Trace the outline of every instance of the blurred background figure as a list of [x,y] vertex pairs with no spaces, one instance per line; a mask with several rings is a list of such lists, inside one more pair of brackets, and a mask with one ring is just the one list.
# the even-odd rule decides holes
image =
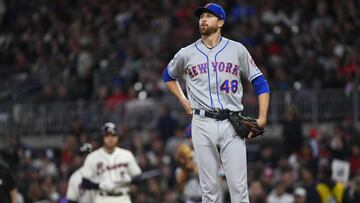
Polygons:
[[305,189],[301,187],[297,187],[294,191],[294,196],[295,200],[294,203],[306,203],[306,191]]
[[270,203],[285,203],[294,202],[294,196],[291,194],[286,192],[286,188],[284,183],[281,181],[280,181],[276,183],[274,188],[271,192],[267,198],[267,202]]
[[282,124],[283,126],[283,130],[282,134],[284,142],[284,146],[285,154],[288,156],[299,151],[300,151],[304,141],[302,130],[302,122],[298,115],[297,114],[296,109],[294,106],[290,106],[285,113],[284,120]]
[[194,152],[192,142],[191,124],[188,124],[185,130],[184,137],[184,143],[181,143],[177,146],[177,150],[175,154],[175,160],[178,162],[179,166],[176,170],[176,177],[177,185],[179,193],[182,197],[183,201],[186,203],[198,203],[202,201],[202,196],[201,188],[199,180],[198,171],[196,163],[196,160],[194,156]]
[[345,187],[344,183],[335,181],[331,178],[332,173],[331,169],[328,165],[324,164],[325,165],[321,165],[319,169],[319,173],[317,182],[316,187],[317,194],[319,198],[320,202],[337,202],[341,203],[345,201],[344,200]]
[[13,173],[10,170],[10,169],[4,161],[3,161],[1,155],[0,157],[0,202],[7,203],[17,203],[17,192],[15,180]]
[[[78,168],[75,172],[72,173],[69,179],[67,188],[66,197],[69,203],[92,203],[94,199],[94,191],[90,190],[86,190],[81,187],[82,177],[83,179],[81,172],[82,168]],[[87,155],[92,152],[93,148],[91,144],[87,143],[85,143],[80,147],[78,151],[78,156],[74,159],[78,159],[79,166],[83,166],[82,165]]]
[[266,202],[266,192],[265,192],[261,183],[262,182],[257,181],[253,181],[249,186],[249,196],[250,202],[255,203],[261,203]]
[[355,177],[352,179],[346,189],[344,196],[344,203],[352,203],[359,202],[360,200],[360,170],[357,170]]

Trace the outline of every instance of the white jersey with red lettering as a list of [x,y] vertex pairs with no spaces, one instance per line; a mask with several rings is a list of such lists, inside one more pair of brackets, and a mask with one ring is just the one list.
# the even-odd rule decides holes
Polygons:
[[98,190],[96,196],[95,203],[100,202],[108,203],[109,202],[131,202],[129,194],[130,186],[129,188],[132,178],[132,177],[140,175],[142,171],[138,165],[134,156],[132,152],[118,147],[110,154],[105,151],[103,147],[91,153],[87,157],[82,168],[82,173],[83,177],[92,181],[98,183],[105,180],[114,182],[117,186],[112,192]]

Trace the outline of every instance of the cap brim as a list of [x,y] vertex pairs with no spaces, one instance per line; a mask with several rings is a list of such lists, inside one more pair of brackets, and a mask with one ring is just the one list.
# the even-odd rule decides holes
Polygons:
[[199,18],[200,17],[202,13],[207,12],[208,12],[220,18],[219,16],[210,10],[206,8],[202,7],[197,8],[194,12],[195,16]]

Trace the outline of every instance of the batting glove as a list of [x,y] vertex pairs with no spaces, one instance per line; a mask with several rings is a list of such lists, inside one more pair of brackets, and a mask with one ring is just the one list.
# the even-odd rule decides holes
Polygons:
[[99,188],[102,190],[107,191],[111,191],[116,188],[114,187],[116,186],[114,182],[110,180],[106,180],[108,179],[104,180],[99,183]]

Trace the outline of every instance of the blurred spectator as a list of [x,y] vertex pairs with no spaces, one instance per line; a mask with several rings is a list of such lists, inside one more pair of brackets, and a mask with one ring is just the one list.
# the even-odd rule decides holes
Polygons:
[[16,203],[17,201],[17,192],[15,180],[14,175],[4,161],[3,161],[0,156],[0,201],[3,203]]
[[54,88],[52,84],[46,83],[48,84],[45,84],[42,90],[42,94],[38,96],[38,99],[37,97],[36,102],[43,103],[50,103],[56,101],[55,98],[56,100],[56,94],[55,96]]
[[24,148],[26,147],[22,144],[20,142],[19,136],[15,135],[12,135],[8,137],[6,148],[2,151],[1,150],[0,156],[1,158],[1,154],[5,162],[8,164],[11,171],[15,171],[18,165],[20,160],[19,153],[20,153],[22,148]]
[[355,175],[356,173],[360,171],[360,144],[355,142],[351,144],[351,151],[349,156],[350,168],[351,175]]
[[66,102],[71,101],[71,97],[70,96],[67,88],[66,85],[62,84],[61,84],[56,87],[58,88],[57,91],[56,101],[59,102]]
[[269,195],[267,199],[267,202],[270,203],[285,203],[294,202],[294,196],[291,194],[287,193],[285,189],[286,189],[284,184],[280,181],[275,186],[275,187]]
[[[144,150],[145,142],[145,141],[142,135],[138,132],[139,133],[133,133],[132,138],[132,142],[131,151],[135,152],[133,153],[137,155],[143,154],[145,149]],[[140,167],[140,168],[144,169],[141,167]]]
[[93,97],[94,100],[100,102],[105,102],[109,96],[109,87],[105,85],[100,85],[98,89],[96,89],[95,95]]
[[109,110],[113,111],[117,109],[120,105],[124,103],[128,100],[128,96],[126,92],[124,87],[119,85],[116,85],[113,89],[113,90],[111,94],[107,99],[106,102],[106,106]]
[[3,16],[6,12],[6,6],[4,2],[4,0],[0,0],[0,25],[2,22],[2,18]]
[[76,140],[74,136],[67,136],[66,138],[65,136],[64,142],[61,147],[60,152],[60,169],[61,173],[69,173],[69,169],[71,166],[74,160],[75,155],[76,155],[77,144]]
[[162,202],[167,203],[179,203],[177,200],[177,196],[175,192],[170,190],[168,191],[166,191],[164,197],[164,201]]
[[57,185],[58,196],[53,196],[53,199],[51,199],[55,202],[62,203],[68,203],[66,196],[67,184],[67,179],[61,179]]
[[70,126],[70,132],[76,137],[77,143],[80,143],[80,137],[83,131],[83,128],[80,117],[77,116],[71,121]]
[[275,153],[273,148],[269,145],[267,144],[263,144],[261,147],[259,157],[257,160],[259,160],[260,163],[265,166],[273,167],[275,166],[277,161],[274,153]]
[[274,181],[274,174],[273,170],[269,167],[265,167],[263,170],[262,175],[261,173],[260,181],[264,191],[265,191],[266,194],[269,194],[271,191],[273,187],[275,182]]
[[187,127],[185,130],[185,134],[182,128],[177,128],[174,133],[174,136],[169,138],[166,142],[165,145],[165,152],[171,156],[174,157],[176,150],[179,144],[185,142],[186,144],[187,140],[186,138],[189,138],[191,135],[191,129],[187,129],[192,127]]
[[292,194],[294,192],[294,188],[297,176],[296,178],[296,176],[294,172],[291,167],[289,167],[284,169],[283,168],[281,175],[281,183],[282,181],[284,188],[285,186],[285,191],[290,194]]
[[253,181],[249,186],[249,196],[250,202],[255,203],[262,203],[266,201],[266,194],[264,190],[263,189],[261,182],[257,181]]
[[350,182],[350,183],[347,187],[344,196],[344,203],[355,203],[360,202],[360,169],[358,169],[353,178]]
[[53,178],[58,176],[58,171],[55,161],[54,163],[55,157],[54,157],[55,155],[52,149],[46,149],[45,153],[45,157],[41,160],[41,166],[39,166],[40,176],[52,178],[50,177],[54,177]]
[[175,131],[178,126],[178,121],[172,116],[170,111],[169,111],[168,107],[164,106],[161,106],[160,111],[160,116],[157,122],[157,129],[160,133],[161,139],[165,142],[169,139],[167,138],[173,137]]
[[347,149],[346,145],[344,132],[341,126],[336,126],[334,131],[335,133],[335,134],[331,136],[330,144],[329,148],[330,147],[329,151],[330,151],[332,157],[339,159],[344,160],[347,154]]
[[145,154],[141,153],[142,154],[137,154],[137,160],[140,167],[143,171],[147,171],[151,169],[153,169],[154,166],[150,164],[149,160],[148,159]]
[[344,130],[346,140],[348,143],[350,139],[355,139],[356,142],[360,141],[360,140],[356,138],[356,135],[359,133],[357,128],[356,127],[353,117],[349,116],[344,120],[344,121],[342,126]]
[[306,191],[305,189],[301,187],[297,187],[294,191],[294,195],[295,199],[294,203],[306,203]]
[[29,187],[26,202],[35,202],[43,200],[43,201],[46,200],[46,197],[44,193],[41,188],[40,184],[37,182],[30,182],[29,185]]
[[285,153],[288,157],[291,154],[300,150],[303,143],[302,123],[301,119],[297,115],[295,107],[291,106],[293,107],[288,107],[288,108],[285,114],[285,118],[282,124],[283,128],[282,137],[283,135],[284,141]]
[[142,191],[138,191],[140,192],[136,194],[133,199],[134,199],[134,202],[139,203],[155,203],[155,202],[149,195]]
[[45,176],[41,181],[40,186],[43,193],[46,198],[47,199],[51,201],[57,201],[59,199],[59,195],[58,191],[57,184],[55,183],[53,178],[49,176]]
[[327,165],[322,165],[321,167],[320,165],[318,179],[316,186],[317,195],[319,196],[321,202],[329,202],[329,201],[342,203],[343,201],[345,189],[345,185],[343,183],[337,182],[331,179],[331,176],[332,172],[329,166]]
[[312,171],[305,167],[300,170],[300,185],[301,185],[305,188],[306,192],[306,202],[309,203],[316,202],[320,202],[320,200],[316,190],[316,184],[314,175]]
[[316,128],[312,128],[310,131],[309,136],[309,144],[311,148],[312,154],[314,158],[319,158],[320,154],[320,144],[321,136]]
[[310,146],[308,143],[305,143],[299,152],[295,154],[292,154],[289,158],[289,162],[293,169],[299,170],[302,166],[303,167],[309,168],[312,172],[316,172],[317,171],[318,163],[318,158],[314,156]]
[[149,194],[148,195],[150,198],[154,200],[154,202],[161,202],[161,200],[164,194],[162,192],[160,185],[159,180],[152,178],[147,181],[147,186]]

